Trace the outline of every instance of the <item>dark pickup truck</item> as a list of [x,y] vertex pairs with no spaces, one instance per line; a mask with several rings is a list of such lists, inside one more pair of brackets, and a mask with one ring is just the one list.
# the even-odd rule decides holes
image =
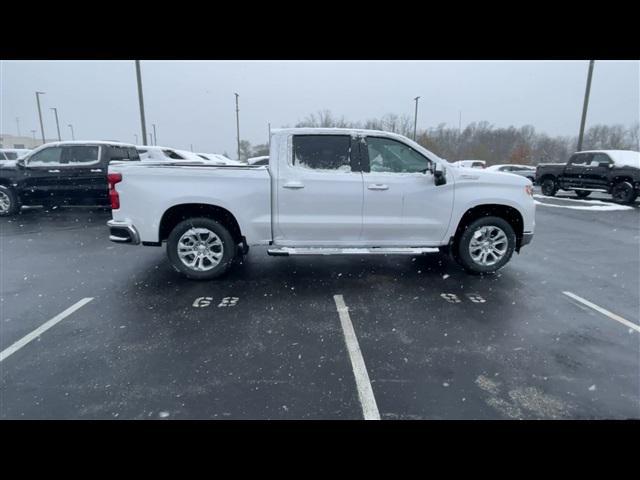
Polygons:
[[32,151],[26,156],[14,162],[4,162],[0,167],[0,216],[9,216],[17,213],[23,205],[110,205],[107,177],[108,166],[111,161],[140,161],[139,155],[134,145],[112,142],[88,141],[74,141],[72,142],[57,142],[46,144]]
[[572,155],[566,164],[538,164],[536,171],[536,182],[541,185],[542,193],[547,196],[554,196],[558,190],[573,190],[579,198],[587,198],[592,191],[610,193],[615,201],[621,203],[633,203],[640,192],[640,152],[621,150],[596,150],[578,152]]

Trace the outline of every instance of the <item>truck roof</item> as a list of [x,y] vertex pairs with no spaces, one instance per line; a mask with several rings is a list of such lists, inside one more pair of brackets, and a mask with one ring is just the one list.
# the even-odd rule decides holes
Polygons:
[[113,141],[93,140],[75,140],[71,141],[65,141],[51,142],[43,144],[42,146],[53,146],[76,145],[106,145],[111,146],[132,147],[136,147],[133,144]]
[[613,160],[616,165],[621,166],[628,166],[638,168],[640,168],[640,152],[629,150],[588,150],[584,151],[576,152],[577,153],[605,153]]

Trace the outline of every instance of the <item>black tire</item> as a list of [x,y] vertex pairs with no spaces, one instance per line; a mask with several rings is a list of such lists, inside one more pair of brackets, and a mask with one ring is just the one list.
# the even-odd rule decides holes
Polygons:
[[0,216],[12,216],[16,214],[20,211],[20,200],[18,195],[13,188],[4,185],[0,185]]
[[612,196],[614,201],[618,203],[629,204],[634,202],[637,197],[638,193],[634,189],[631,183],[626,181],[622,181],[615,184],[612,189]]
[[576,190],[575,193],[577,197],[583,199],[588,197],[591,193],[590,191],[580,190]]
[[[470,223],[465,229],[460,237],[456,246],[458,261],[467,272],[474,274],[492,274],[504,266],[510,259],[516,247],[516,235],[511,225],[505,220],[499,217],[487,216],[478,219]],[[502,257],[492,265],[484,265],[475,261],[471,255],[469,247],[475,233],[484,227],[495,227],[503,232],[506,236],[504,253]]]
[[543,195],[548,196],[555,196],[556,193],[558,189],[555,180],[552,178],[547,178],[542,181],[541,188]]
[[[190,279],[197,280],[210,280],[224,275],[231,267],[237,254],[237,245],[233,238],[227,229],[219,223],[211,219],[198,217],[185,220],[176,225],[169,235],[167,243],[167,254],[172,265],[175,269]],[[178,254],[178,247],[180,240],[190,229],[206,229],[216,237],[221,245],[220,248],[222,255],[217,265],[212,266],[211,260],[207,259],[205,265],[205,258],[199,264],[209,269],[202,271],[190,267],[181,260]],[[195,258],[190,256],[186,259],[194,258],[194,263],[198,262]],[[198,238],[203,239],[200,235],[204,235],[204,233],[198,235]],[[218,245],[214,245],[212,248],[218,247]],[[219,253],[219,250],[214,252]]]

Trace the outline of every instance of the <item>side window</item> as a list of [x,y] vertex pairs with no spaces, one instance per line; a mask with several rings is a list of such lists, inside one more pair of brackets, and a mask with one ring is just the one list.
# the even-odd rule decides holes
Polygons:
[[594,167],[599,167],[601,163],[602,164],[607,164],[607,166],[612,163],[611,159],[605,154],[599,153],[595,153],[597,154],[594,154],[591,160],[591,166]]
[[62,147],[50,147],[42,150],[34,154],[28,161],[28,166],[43,166],[58,165],[61,163],[61,159]]
[[512,167],[504,166],[506,167],[501,167],[500,166],[499,171],[504,172],[508,172],[512,171]]
[[293,138],[293,165],[308,169],[319,170],[332,170],[346,172],[351,172],[350,151],[351,137],[347,135],[295,135]]
[[588,157],[588,155],[584,154],[578,154],[573,156],[572,156],[568,162],[572,165],[581,166],[585,166],[588,162],[587,163]]
[[398,141],[386,138],[374,137],[367,137],[367,149],[370,168],[370,172],[413,173],[423,172],[428,169],[429,163],[428,159],[408,146]]
[[163,153],[168,157],[172,159],[183,159],[185,158],[174,151],[170,150],[163,150]]
[[14,160],[18,158],[18,156],[16,152],[5,152],[5,155],[8,160]]
[[63,148],[62,162],[63,164],[76,165],[89,164],[98,162],[99,158],[99,147],[97,146],[73,145],[75,146],[67,146]]
[[137,149],[133,147],[128,147],[127,149],[129,152],[129,159],[135,161],[139,161],[140,159]]

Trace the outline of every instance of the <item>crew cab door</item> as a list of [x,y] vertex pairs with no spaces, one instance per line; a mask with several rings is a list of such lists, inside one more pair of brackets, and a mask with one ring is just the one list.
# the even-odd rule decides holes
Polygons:
[[447,231],[453,208],[453,186],[452,182],[437,186],[429,169],[431,160],[409,146],[397,140],[384,137],[367,136],[359,146],[363,159],[364,202],[362,240],[367,246],[428,246],[440,244]]
[[276,244],[287,246],[333,246],[354,245],[359,239],[362,226],[363,191],[362,178],[356,154],[352,150],[353,139],[348,135],[315,135],[294,135],[288,138],[285,158],[280,158],[277,166],[276,197],[276,222],[274,226],[274,240]]
[[563,178],[561,183],[563,187],[567,186],[567,187],[571,186],[586,187],[586,181],[588,164],[592,154],[584,153],[579,153],[573,155],[569,160],[566,166],[565,166]]
[[100,162],[101,150],[106,147],[94,145],[68,145],[63,147],[62,160],[65,173],[68,177],[70,185],[69,192],[69,203],[81,205],[89,205],[104,204],[108,202],[107,169],[106,162]]
[[70,193],[71,183],[66,171],[63,166],[62,159],[63,148],[58,146],[51,146],[43,149],[35,153],[28,158],[25,163],[23,186],[21,195],[31,203],[39,201],[44,201],[49,200],[53,201],[66,200]]
[[610,168],[613,163],[609,156],[603,153],[594,153],[591,158],[587,168],[587,180],[589,188],[593,188],[608,189],[609,183],[609,178],[611,174]]

